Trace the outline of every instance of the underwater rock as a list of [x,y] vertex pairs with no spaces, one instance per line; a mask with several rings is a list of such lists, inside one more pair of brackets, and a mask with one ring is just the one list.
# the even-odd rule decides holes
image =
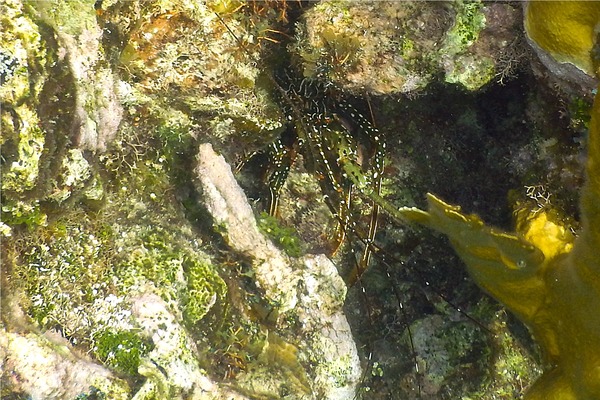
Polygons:
[[441,386],[449,380],[452,375],[457,373],[457,369],[467,367],[462,365],[469,356],[469,352],[473,352],[473,346],[478,345],[477,340],[481,341],[477,331],[479,327],[469,322],[459,322],[451,321],[446,317],[439,315],[432,315],[415,322],[409,327],[412,337],[412,341],[416,357],[416,362],[423,371],[423,376],[420,382],[423,398],[433,398],[439,394]]
[[299,280],[299,272],[292,268],[290,261],[278,248],[259,231],[253,212],[243,191],[237,184],[229,166],[221,156],[217,155],[209,144],[202,144],[197,155],[198,165],[196,172],[199,188],[203,196],[203,201],[214,219],[216,225],[225,225],[223,236],[228,244],[238,251],[253,257],[258,282],[269,298],[281,304],[282,311],[293,309],[296,305],[297,299],[295,293],[291,291],[289,286],[280,286],[283,279],[293,282]]
[[197,350],[193,342],[182,326],[177,322],[177,318],[170,313],[167,305],[159,296],[149,293],[140,296],[133,300],[132,312],[144,335],[151,337],[155,347],[142,361],[139,368],[139,373],[148,378],[133,398],[134,400],[155,399],[177,399],[244,400],[248,398],[231,390],[221,388],[214,382],[208,378],[199,365],[197,359]]
[[57,57],[64,60],[72,76],[72,94],[75,98],[71,112],[73,116],[70,132],[72,143],[82,149],[103,152],[114,138],[122,117],[122,109],[115,92],[115,83],[112,70],[108,67],[101,44],[103,32],[96,20],[96,12],[92,3],[80,2],[43,1],[31,3],[37,17],[54,28],[58,45]]
[[496,78],[505,79],[512,74],[521,57],[518,20],[519,10],[507,4],[457,0],[452,2],[350,2],[322,1],[306,12],[293,51],[301,57],[305,77],[320,77],[331,81],[351,92],[377,94],[409,93],[423,88],[433,81],[440,72],[444,72],[446,82],[461,84],[469,90],[476,90]]
[[[278,336],[284,335],[294,342],[297,349],[297,356],[289,356],[311,366],[305,370],[296,361],[286,367],[296,371],[295,376],[307,374],[311,377],[299,386],[307,386],[299,398],[349,399],[354,395],[361,373],[357,350],[347,321],[342,311],[346,288],[333,263],[323,255],[307,255],[298,259],[293,259],[285,255],[259,231],[253,212],[242,190],[238,185],[229,166],[222,157],[215,153],[210,144],[204,144],[199,147],[196,173],[198,190],[203,194],[203,200],[216,225],[224,238],[233,249],[251,258],[255,281],[265,292],[267,299],[275,305],[276,327],[281,326],[282,320],[293,318],[299,325],[299,331],[287,332],[277,331]],[[287,349],[289,344],[276,340],[277,348]]]
[[[3,134],[2,143],[3,172],[2,189],[5,194],[3,209],[12,225],[24,224],[30,227],[46,224],[46,210],[42,211],[40,203],[62,205],[68,199],[90,196],[97,200],[102,198],[101,185],[92,171],[90,152],[104,152],[116,135],[122,116],[122,110],[116,94],[113,73],[106,63],[100,41],[103,32],[96,23],[94,7],[89,3],[35,2],[25,5],[15,0],[2,3],[1,20],[3,34],[0,43],[2,50],[2,84],[0,88],[0,98],[3,104],[2,117]],[[92,186],[96,187],[94,191],[84,192]]]
[[[48,196],[49,199],[55,201],[59,204],[69,198],[73,191],[83,189],[91,174],[91,168],[80,149],[73,149],[68,151],[64,158],[59,175],[60,182],[56,182],[52,192]],[[97,199],[101,198],[101,195],[96,195]]]
[[32,400],[55,399],[72,399],[91,390],[97,390],[114,400],[125,400],[129,398],[129,388],[126,382],[118,378],[109,370],[71,351],[66,340],[61,338],[64,343],[54,342],[45,336],[32,333],[25,334],[6,331],[2,328],[0,332],[0,355],[2,355],[1,371],[11,371],[10,378],[3,374],[3,379],[9,379],[3,382],[2,395],[8,382],[13,393],[26,393]]
[[[269,29],[275,17],[270,13],[262,16],[236,11],[244,3],[232,2],[197,2],[156,0],[146,5],[140,1],[106,3],[100,19],[107,32],[105,43],[110,44],[114,62],[127,83],[123,101],[127,111],[137,116],[143,116],[176,121],[194,118],[217,143],[243,139],[248,142],[260,142],[272,137],[273,131],[281,128],[281,114],[271,102],[267,92],[256,83],[261,79],[261,33]],[[222,150],[228,150],[228,146],[223,146]]]

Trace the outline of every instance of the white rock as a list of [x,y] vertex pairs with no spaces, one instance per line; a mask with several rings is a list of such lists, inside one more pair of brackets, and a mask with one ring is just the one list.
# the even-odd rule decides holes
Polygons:
[[[215,224],[221,228],[223,237],[233,249],[252,258],[255,280],[273,304],[279,304],[279,314],[295,313],[302,327],[295,335],[294,341],[298,347],[298,358],[311,364],[310,371],[305,371],[310,380],[311,399],[352,399],[360,380],[361,370],[356,347],[346,318],[342,311],[346,288],[333,263],[324,255],[307,255],[299,259],[292,259],[284,254],[259,231],[251,208],[243,191],[236,182],[230,167],[223,158],[215,153],[210,144],[204,144],[199,147],[196,176],[206,207],[213,217]],[[296,398],[307,398],[305,393],[299,393]]]

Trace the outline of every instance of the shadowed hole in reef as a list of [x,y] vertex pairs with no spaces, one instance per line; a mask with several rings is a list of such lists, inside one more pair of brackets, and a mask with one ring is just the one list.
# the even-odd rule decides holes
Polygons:
[[[385,264],[376,256],[359,284],[351,288],[345,309],[365,358],[371,353],[373,369],[366,374],[362,399],[394,398],[450,399],[466,389],[476,391],[484,381],[490,379],[488,363],[496,350],[491,336],[481,325],[488,326],[501,308],[478,289],[468,276],[463,263],[455,254],[445,238],[417,226],[399,226],[382,216],[376,242],[390,254]],[[416,204],[424,208],[424,194],[428,191],[481,216],[485,221],[503,229],[512,230],[512,210],[508,200],[508,191],[521,188],[532,179],[545,179],[549,167],[536,153],[535,143],[543,134],[533,128],[530,105],[539,95],[530,75],[524,75],[504,86],[491,85],[478,94],[467,93],[458,88],[440,84],[431,86],[423,96],[410,100],[392,101],[384,98],[373,108],[382,112],[375,114],[379,128],[388,141],[390,163],[386,175],[398,189],[387,197],[398,205]],[[537,358],[536,350],[526,328],[511,315],[506,323],[520,346]],[[513,168],[510,164],[518,152],[530,151],[528,168]],[[566,195],[562,208],[571,209],[577,205]],[[435,341],[440,330],[452,335]],[[423,340],[423,332],[432,337],[431,341]],[[476,319],[472,322],[457,309]],[[567,129],[564,123],[555,130]],[[448,359],[454,350],[455,361]],[[419,374],[415,370],[415,363],[419,364]]]

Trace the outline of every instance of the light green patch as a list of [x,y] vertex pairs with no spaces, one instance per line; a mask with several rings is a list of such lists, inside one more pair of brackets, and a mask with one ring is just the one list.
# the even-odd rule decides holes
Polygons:
[[0,221],[0,235],[4,237],[8,237],[12,236],[12,231],[11,227],[6,224],[5,223]]
[[48,198],[57,202],[61,203],[71,196],[74,191],[82,189],[87,181],[91,176],[91,169],[89,163],[84,157],[82,151],[79,149],[70,149],[63,159],[60,174],[59,176],[60,182],[55,182],[53,191],[48,196]]
[[468,54],[456,56],[453,61],[453,65],[451,69],[446,71],[446,82],[451,83],[459,83],[466,87],[469,90],[476,90],[478,89],[490,81],[495,75],[495,65],[493,60],[488,57],[479,57]]
[[93,179],[89,187],[86,188],[83,193],[86,199],[91,200],[97,200],[95,201],[101,200],[104,196],[104,186],[101,178],[97,175],[92,178]]
[[411,59],[415,57],[415,52],[416,50],[414,41],[408,38],[404,38],[401,43],[400,48],[400,52],[401,56],[405,59]]
[[40,122],[37,116],[26,106],[21,106],[15,110],[19,116],[21,121],[21,128],[18,133],[18,155],[16,160],[12,162],[6,171],[3,171],[2,178],[2,190],[12,191],[17,193],[21,193],[31,190],[35,187],[39,173],[39,163],[44,149],[45,139],[44,132],[38,127]]
[[485,17],[481,11],[483,4],[480,0],[455,0],[454,5],[456,13],[454,24],[446,34],[444,46],[447,52],[457,54],[463,52],[469,47],[478,39],[479,33],[485,26]]
[[[353,376],[351,372],[354,367],[353,361],[349,355],[345,355],[335,360],[328,365],[327,372],[324,373],[325,376],[330,376],[334,381],[335,387],[343,387],[352,383],[348,382],[349,376]],[[381,370],[381,377],[383,374],[383,370]]]
[[155,227],[134,226],[132,231],[126,235],[131,241],[124,247],[128,249],[127,254],[122,254],[123,260],[116,272],[121,290],[126,293],[132,290],[141,291],[149,283],[153,284],[155,289],[166,302],[172,304],[179,304],[187,321],[191,324],[196,324],[213,307],[215,303],[223,301],[227,286],[215,271],[207,257],[200,252],[192,252],[178,245],[178,238],[167,230]]
[[23,224],[31,229],[40,226],[45,226],[47,223],[47,215],[40,209],[39,202],[40,201],[26,202],[18,200],[14,201],[15,200],[4,199],[2,206],[2,213],[0,213],[2,219],[2,223],[6,225],[10,229],[12,227]]
[[142,340],[135,331],[127,331],[107,329],[95,333],[92,337],[93,344],[92,349],[94,355],[106,365],[118,371],[129,375],[133,375],[137,374],[140,363],[140,359],[150,351],[152,346],[147,342]]
[[469,90],[476,90],[491,80],[495,74],[495,65],[494,60],[487,56],[470,51],[470,47],[478,40],[479,34],[486,26],[485,16],[482,11],[483,3],[478,0],[455,0],[454,5],[456,14],[453,26],[447,31],[443,46],[440,51],[446,73],[446,81],[450,83],[459,83],[463,85]]
[[171,383],[168,378],[159,367],[148,358],[144,358],[141,362],[138,368],[139,373],[146,378],[146,382],[143,385],[136,393],[132,400],[137,400],[158,399],[169,398],[169,390],[171,387]]
[[93,0],[71,0],[67,1],[55,0],[48,0],[44,1],[28,1],[41,15],[48,23],[59,28],[59,30],[73,36],[78,36],[87,28],[92,27],[96,25],[96,15]]
[[266,235],[281,249],[288,255],[292,257],[299,257],[303,254],[301,240],[298,236],[296,230],[292,228],[282,226],[276,218],[267,214],[266,212],[262,212],[257,220],[259,229]]
[[184,262],[184,269],[186,273],[187,283],[187,290],[183,296],[184,298],[183,306],[184,312],[184,317],[191,325],[195,324],[201,320],[217,301],[223,301],[226,290],[226,286],[224,282],[215,272],[212,265],[206,261],[195,259],[189,259]]

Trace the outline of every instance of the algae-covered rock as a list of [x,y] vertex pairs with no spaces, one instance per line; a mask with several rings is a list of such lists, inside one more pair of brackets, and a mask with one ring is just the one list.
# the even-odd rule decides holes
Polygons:
[[[0,98],[2,102],[2,163],[3,220],[8,220],[11,215],[17,223],[44,224],[46,217],[40,210],[38,202],[25,200],[21,194],[34,190],[39,175],[40,161],[46,140],[36,110],[37,102],[36,98],[43,87],[46,77],[46,44],[37,25],[23,13],[21,2],[4,2],[1,6],[2,12],[1,21],[3,34],[1,39],[2,57],[2,76],[0,90]],[[12,201],[8,201],[11,191],[15,196]],[[31,80],[31,71],[35,74]]]
[[159,398],[184,399],[190,398],[199,399],[221,399],[242,400],[248,398],[227,388],[222,388],[210,379],[198,363],[198,350],[195,346],[193,340],[180,324],[177,317],[170,313],[168,304],[162,299],[156,295],[148,294],[134,300],[132,310],[134,317],[141,327],[141,335],[152,338],[155,347],[142,361],[139,368],[139,373],[147,379],[132,399],[139,400]]
[[[252,258],[253,275],[269,301],[277,306],[269,313],[274,315],[275,328],[282,329],[276,336],[270,335],[264,355],[268,364],[260,373],[262,379],[254,375],[255,371],[249,371],[249,377],[241,379],[252,383],[251,390],[264,391],[275,391],[274,396],[286,386],[288,391],[304,393],[300,398],[344,399],[352,396],[356,389],[361,373],[357,352],[348,323],[342,312],[346,289],[333,264],[327,257],[307,255],[299,259],[291,259],[284,254],[266,237],[259,231],[252,211],[243,192],[236,182],[231,170],[222,157],[215,154],[210,145],[204,144],[199,148],[197,174],[199,187],[204,194],[206,205],[214,220],[220,227],[223,237],[237,250]],[[272,376],[268,372],[271,365],[276,359],[286,373],[281,376]],[[299,333],[303,340],[294,345],[277,336],[284,335],[295,341]],[[293,319],[298,327],[286,326],[289,319]],[[288,384],[289,376],[294,376],[297,382]],[[257,380],[265,379],[266,375],[272,377],[257,385]],[[287,329],[301,330],[293,332]]]
[[199,116],[204,134],[208,134],[220,141],[228,142],[238,132],[245,132],[247,143],[260,142],[272,137],[273,131],[281,128],[281,115],[259,83],[262,75],[257,63],[261,58],[261,43],[258,37],[275,22],[273,13],[262,17],[235,11],[237,7],[224,7],[225,12],[218,14],[214,11],[222,8],[220,2],[157,1],[147,7],[137,2],[106,4],[100,21],[110,33],[105,36],[106,45],[111,46],[112,60],[126,79],[126,94],[128,111],[168,119],[171,114],[184,110],[187,117]]
[[486,18],[483,12],[483,3],[464,1],[455,2],[455,12],[454,23],[445,34],[441,59],[444,67],[446,81],[452,83],[460,83],[470,90],[475,90],[487,83],[495,76],[495,69],[494,54],[487,55],[471,51],[475,43],[481,40],[480,35],[486,25]]
[[512,68],[516,66],[520,57],[513,49],[517,46],[519,12],[509,5],[457,0],[452,2],[352,2],[324,1],[319,3],[304,15],[295,51],[301,57],[305,76],[325,78],[352,92],[381,94],[408,93],[424,88],[440,73],[444,73],[446,82],[459,83],[469,90],[475,90],[498,77],[508,74],[507,59],[511,58]]
[[2,117],[3,133],[2,141],[3,171],[2,189],[5,194],[3,209],[7,219],[16,225],[23,224],[30,226],[43,225],[51,203],[60,204],[75,194],[80,195],[92,176],[89,160],[82,150],[103,151],[116,134],[121,118],[121,107],[115,95],[113,72],[106,66],[100,43],[102,32],[95,20],[95,10],[88,2],[35,2],[25,4],[11,1],[2,3],[2,17],[3,33],[1,46],[3,53],[3,74],[0,94],[3,105]]
[[44,2],[33,2],[29,5],[33,11],[32,15],[54,28],[59,51],[57,55],[60,59],[66,55],[65,62],[72,79],[74,102],[73,107],[68,111],[72,114],[71,141],[80,148],[93,151],[105,151],[107,146],[114,137],[122,117],[122,108],[116,97],[114,74],[107,64],[101,42],[103,32],[96,19],[96,11],[91,3],[86,1],[46,1]]
[[128,399],[130,390],[127,383],[105,368],[91,361],[81,354],[72,353],[67,344],[52,340],[46,337],[31,333],[25,334],[7,331],[2,329],[0,337],[0,352],[3,356],[3,361],[1,366],[3,371],[11,371],[11,377],[3,377],[2,397],[7,396],[21,394],[34,399],[48,399],[52,398],[71,399],[89,392],[94,392],[115,400]]

